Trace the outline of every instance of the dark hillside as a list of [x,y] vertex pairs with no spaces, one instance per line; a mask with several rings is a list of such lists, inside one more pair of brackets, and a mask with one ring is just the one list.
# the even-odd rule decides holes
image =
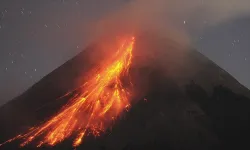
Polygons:
[[[250,132],[250,91],[240,84],[230,75],[208,59],[196,51],[187,49],[187,48],[169,39],[166,39],[153,34],[143,34],[136,37],[136,41],[132,67],[130,73],[134,87],[135,93],[139,94],[135,99],[130,111],[122,116],[111,129],[101,136],[97,138],[91,137],[86,138],[84,143],[76,149],[93,150],[136,150],[140,149],[145,150],[159,149],[178,150],[210,150],[234,148],[235,149],[250,149],[247,136]],[[87,48],[74,58],[70,60],[52,72],[41,80],[20,96],[10,101],[0,108],[0,142],[3,142],[21,132],[25,131],[27,128],[45,120],[57,111],[61,106],[67,102],[67,98],[55,100],[66,92],[79,86],[81,82],[85,80],[89,74],[88,72],[102,60],[104,51],[98,51],[103,48],[102,44],[97,44]],[[70,139],[52,148],[46,147],[42,149],[73,149],[71,145],[72,140]],[[0,149],[18,149],[18,141],[4,145]],[[24,149],[33,149],[32,144]]]

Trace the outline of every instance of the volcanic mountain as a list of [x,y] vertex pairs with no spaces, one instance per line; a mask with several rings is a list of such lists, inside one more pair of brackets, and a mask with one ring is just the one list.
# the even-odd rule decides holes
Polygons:
[[[141,149],[145,150],[150,149],[187,150],[216,150],[232,148],[237,149],[250,149],[248,137],[250,133],[250,91],[239,83],[237,80],[210,60],[198,52],[169,39],[154,34],[146,33],[136,36],[131,67],[129,73],[135,94],[130,109],[119,117],[111,127],[98,137],[90,136],[86,137],[81,145],[76,149],[97,150],[136,150]],[[112,40],[105,41],[90,46],[73,58],[46,76],[21,95],[10,101],[6,104],[0,107],[0,143],[1,143],[27,130],[31,127],[47,120],[51,116],[59,111],[61,107],[67,103],[67,97],[57,99],[69,91],[78,87],[90,76],[92,68],[99,65],[102,59],[109,59],[108,47],[112,47]],[[48,146],[41,147],[43,149],[72,149],[72,137],[52,147]],[[0,147],[0,149],[19,149],[20,140],[15,140]],[[21,148],[24,149],[34,149],[35,145],[31,144]]]

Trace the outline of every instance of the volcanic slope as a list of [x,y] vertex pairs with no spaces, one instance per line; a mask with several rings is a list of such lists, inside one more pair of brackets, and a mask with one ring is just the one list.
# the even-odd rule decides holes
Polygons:
[[[169,39],[161,37],[155,34],[145,33],[136,37],[131,68],[129,72],[134,88],[134,94],[132,106],[129,111],[123,114],[121,118],[117,119],[114,125],[99,137],[87,137],[77,149],[102,150],[136,150],[141,149],[145,150],[150,149],[187,150],[210,150],[234,148],[241,149],[250,149],[248,136],[250,132],[250,91],[243,86],[229,74],[197,51],[188,48]],[[61,66],[45,77],[21,95],[0,107],[0,143],[5,141],[21,133],[25,132],[28,128],[46,120],[55,113],[67,102],[67,98],[58,99],[60,96],[77,87],[90,76],[89,71],[97,65],[102,59],[106,59],[106,46],[105,42],[101,42],[88,47],[78,55]],[[53,147],[42,147],[42,149],[72,149],[72,138],[67,140]],[[0,147],[0,149],[17,149],[21,141],[14,141]],[[32,143],[22,149],[35,149]],[[112,39],[108,42],[112,43]]]

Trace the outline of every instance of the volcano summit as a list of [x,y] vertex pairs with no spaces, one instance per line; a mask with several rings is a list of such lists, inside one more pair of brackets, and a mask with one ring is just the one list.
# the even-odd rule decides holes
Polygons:
[[0,149],[72,149],[77,146],[77,149],[102,150],[162,149],[175,150],[216,150],[232,148],[239,149],[249,149],[248,138],[250,131],[250,91],[241,84],[225,71],[198,52],[169,39],[154,34],[147,33],[136,36],[120,37],[104,40],[88,47],[79,54],[46,76],[21,95],[4,105],[0,109],[0,144],[16,136],[14,140],[1,145]]

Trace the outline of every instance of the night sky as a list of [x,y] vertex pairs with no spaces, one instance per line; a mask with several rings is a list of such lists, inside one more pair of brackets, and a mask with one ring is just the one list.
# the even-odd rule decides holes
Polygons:
[[[68,60],[76,55],[89,43],[89,33],[85,27],[89,22],[93,22],[118,9],[131,1],[124,0],[69,0],[1,0],[0,3],[0,91],[0,105],[17,96],[23,92],[46,75]],[[183,27],[191,36],[192,46],[196,48],[201,52],[235,77],[237,80],[250,89],[250,21],[250,15],[244,15],[235,17],[221,23],[213,24],[205,17],[197,21],[201,30],[195,30],[191,27],[195,22],[189,18],[178,20]],[[207,0],[198,0],[202,3]]]

